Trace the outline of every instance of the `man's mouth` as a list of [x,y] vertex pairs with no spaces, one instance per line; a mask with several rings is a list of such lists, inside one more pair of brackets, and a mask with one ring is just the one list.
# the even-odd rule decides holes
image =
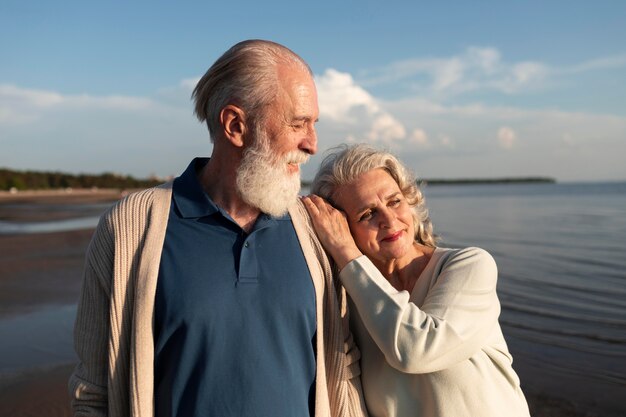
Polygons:
[[287,163],[287,168],[288,172],[293,173],[298,172],[301,164],[308,162],[309,156],[307,153],[300,151],[293,151],[286,155],[285,159]]
[[293,162],[289,162],[287,165],[287,171],[290,173],[295,173],[299,171],[300,164],[295,163]]

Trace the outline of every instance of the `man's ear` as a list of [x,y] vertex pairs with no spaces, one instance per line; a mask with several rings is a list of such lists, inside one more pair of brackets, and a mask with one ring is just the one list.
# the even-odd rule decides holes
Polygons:
[[223,128],[224,137],[237,147],[243,147],[244,143],[244,137],[246,133],[246,120],[244,111],[240,108],[234,105],[227,105],[220,111],[220,122]]

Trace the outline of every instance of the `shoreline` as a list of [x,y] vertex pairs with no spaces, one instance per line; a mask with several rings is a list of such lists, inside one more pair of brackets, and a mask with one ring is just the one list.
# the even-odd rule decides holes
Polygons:
[[0,190],[0,203],[8,202],[21,201],[31,203],[36,203],[39,201],[47,199],[55,200],[63,198],[70,203],[81,202],[85,202],[97,200],[106,200],[117,199],[135,190],[107,188],[77,189],[67,188],[65,189],[20,190],[13,192],[12,191]]
[[21,223],[55,221],[100,215],[111,205],[129,193],[129,191],[113,189],[81,189],[79,190],[53,190],[23,191],[16,193],[12,193],[5,191],[0,191],[0,222],[17,222]]

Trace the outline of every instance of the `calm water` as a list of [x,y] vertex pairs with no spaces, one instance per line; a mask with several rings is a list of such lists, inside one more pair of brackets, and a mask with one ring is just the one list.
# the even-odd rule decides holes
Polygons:
[[67,305],[65,306],[54,306],[20,316],[11,316],[0,320],[0,367],[0,375],[4,373],[13,373],[30,368],[43,368],[54,365],[75,362],[76,358],[72,345],[72,338],[73,324],[77,309],[75,305]]
[[[607,408],[626,412],[626,325],[626,183],[601,184],[542,184],[431,186],[424,189],[436,233],[442,236],[441,247],[478,246],[488,250],[496,259],[499,269],[498,291],[502,306],[501,323],[525,390],[578,401],[594,409]],[[71,332],[75,306],[53,308],[24,316],[0,320],[0,340],[15,340],[0,350],[0,372],[28,365],[72,361]],[[0,229],[23,233],[95,226],[95,219],[89,218],[76,223],[70,222],[45,225],[45,230],[35,230],[29,225],[14,226],[0,223]]]
[[442,236],[441,246],[478,246],[489,250],[496,260],[499,270],[498,292],[502,307],[500,321],[514,359],[514,366],[520,375],[525,389],[558,395],[590,404],[597,403],[626,412],[626,402],[622,399],[626,393],[626,183],[601,184],[541,184],[434,186],[424,189],[436,233]]

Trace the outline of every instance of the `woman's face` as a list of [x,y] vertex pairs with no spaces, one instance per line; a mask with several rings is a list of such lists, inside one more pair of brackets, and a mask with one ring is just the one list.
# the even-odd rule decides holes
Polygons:
[[414,228],[411,208],[394,179],[384,169],[376,169],[360,175],[354,182],[338,187],[333,195],[334,202],[346,213],[351,232],[359,249],[373,261],[386,262],[394,259],[398,260],[408,255],[414,241]]

